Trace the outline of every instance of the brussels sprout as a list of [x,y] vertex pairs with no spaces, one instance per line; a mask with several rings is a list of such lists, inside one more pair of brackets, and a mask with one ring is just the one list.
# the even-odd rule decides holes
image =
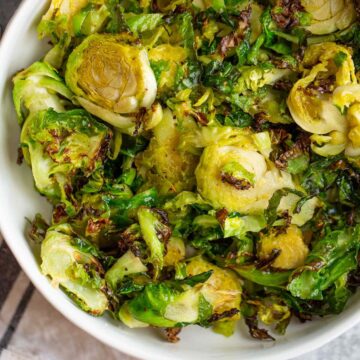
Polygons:
[[40,38],[47,36],[51,37],[54,45],[66,35],[74,36],[89,35],[99,31],[105,24],[110,16],[110,12],[105,4],[105,0],[52,0],[50,7],[42,19],[38,27],[38,31]]
[[264,216],[241,216],[237,213],[230,213],[224,221],[222,226],[223,230],[223,234],[224,238],[233,237],[243,238],[247,232],[258,232],[262,230],[266,225],[266,221]]
[[97,258],[90,254],[79,249],[75,244],[75,239],[77,236],[72,230],[71,226],[67,224],[62,224],[48,229],[46,236],[41,246],[41,270],[43,274],[49,276],[55,286],[60,285],[79,306],[84,310],[94,315],[102,315],[109,305],[108,300],[102,290],[106,286],[103,278],[103,270],[101,265]]
[[317,135],[315,134],[310,137],[312,142],[311,147],[312,151],[317,154],[323,156],[334,156],[341,153],[345,150],[347,140],[346,138],[346,134],[342,132],[338,131],[333,131],[326,135]]
[[137,155],[135,162],[140,176],[147,180],[145,187],[154,186],[158,189],[160,194],[177,193],[186,190],[192,190],[195,184],[194,171],[199,157],[193,155],[188,152],[179,150],[180,131],[177,128],[176,120],[170,110],[166,109],[163,114],[163,119],[154,129],[154,136],[151,140],[148,148],[143,152]]
[[[208,322],[212,322],[223,315],[224,320],[229,320],[234,321],[239,319],[239,312],[241,297],[241,288],[239,280],[235,274],[228,270],[224,270],[214,265],[209,263],[199,256],[187,262],[186,271],[188,277],[182,280],[169,281],[158,284],[151,284],[146,286],[143,292],[133,299],[126,302],[120,311],[119,316],[124,323],[133,327],[141,326],[145,323],[159,327],[167,327],[184,326],[188,324],[205,324]],[[131,320],[133,318],[135,322]]]
[[125,254],[120,257],[117,261],[106,273],[105,278],[107,283],[115,290],[118,283],[122,281],[125,276],[139,273],[146,272],[147,268],[138,257],[136,257],[129,249]]
[[169,217],[169,221],[173,229],[173,236],[184,238],[186,238],[192,230],[191,225],[197,213],[197,210],[210,210],[211,206],[204,200],[203,200],[199,194],[192,193],[192,192],[185,191],[180,193],[172,199],[167,201],[163,206]]
[[185,244],[183,240],[181,238],[172,236],[169,240],[167,246],[167,251],[165,256],[164,257],[164,266],[174,266],[180,262],[181,261],[185,259],[186,251]]
[[309,25],[304,27],[305,29],[316,35],[330,34],[338,30],[343,30],[352,24],[356,19],[356,12],[354,2],[350,0],[301,0],[301,3],[304,8],[311,16],[311,21]]
[[75,15],[90,2],[87,0],[52,0],[49,8],[45,15],[43,16],[38,28],[40,38],[44,38],[46,36],[52,36],[55,43],[62,37],[65,32],[70,33],[72,32],[72,20]]
[[[337,143],[342,145],[346,155],[352,157],[356,157],[360,156],[360,85],[356,84],[341,86],[334,90],[333,101],[338,106],[345,112],[345,107],[347,107],[346,115],[348,128],[347,130],[347,134],[341,134],[343,139],[339,140],[340,135],[336,137]],[[330,142],[334,143],[334,135],[330,134],[331,138]],[[328,156],[329,152],[324,155]],[[315,152],[319,153],[319,149]]]
[[76,14],[73,18],[72,24],[74,33],[76,37],[83,36],[87,36],[101,31],[105,26],[109,20],[110,16],[111,15],[105,0],[90,0],[87,5],[78,12]]
[[283,269],[294,269],[303,265],[309,251],[303,240],[303,236],[301,231],[296,225],[292,225],[287,228],[285,233],[277,234],[276,230],[268,235],[261,236],[258,251],[258,255],[261,260],[265,260],[271,257],[275,251],[280,251],[279,255],[277,256],[272,264],[273,267]]
[[72,92],[67,88],[62,79],[55,70],[49,64],[42,62],[36,62],[26,69],[18,73],[13,79],[14,86],[13,93],[13,99],[19,123],[21,125],[30,114],[34,114],[39,111],[51,108],[58,112],[64,111],[66,103],[65,99],[71,100],[73,96]]
[[[311,70],[304,70],[305,76],[296,82],[291,91],[287,101],[289,109],[294,120],[300,127],[309,132],[317,134],[325,134],[335,130],[343,133],[346,129],[346,121],[345,117],[333,103],[329,94],[325,94],[319,95],[316,90],[316,81],[319,79],[328,79],[332,76],[335,76],[335,82],[332,86],[332,90],[339,86],[356,83],[355,71],[353,62],[349,50],[343,46],[332,43],[322,43],[317,45],[313,45],[307,48],[302,65],[306,68],[311,68]],[[346,54],[346,59],[338,67],[334,62],[335,57],[340,52]],[[311,84],[315,84],[315,89],[307,89]]]
[[[187,276],[194,276],[211,270],[212,274],[209,279],[205,282],[200,291],[206,300],[212,307],[214,313],[220,314],[233,309],[239,309],[241,300],[241,287],[239,279],[232,271],[224,269],[210,263],[200,256],[198,256],[189,260],[186,267]],[[239,313],[230,318],[234,320],[239,319]]]
[[151,31],[155,29],[161,22],[163,15],[158,13],[150,14],[139,14],[125,13],[124,16],[124,20],[126,24],[133,33],[138,34],[147,31]]
[[[316,208],[318,208],[322,205],[320,201],[317,197],[313,196],[314,197],[303,196],[306,194],[290,192],[285,194],[281,199],[276,209],[273,209],[275,214],[281,214],[286,211],[291,218],[290,223],[298,226],[302,226],[306,223],[313,218]],[[278,194],[275,193],[274,196]]]
[[164,259],[165,251],[167,247],[167,243],[171,235],[171,230],[166,224],[167,221],[166,217],[166,213],[156,212],[156,210],[144,207],[140,207],[138,211],[138,218],[143,238],[149,249],[150,253],[149,262],[153,265],[155,270],[154,275],[155,279],[158,276],[164,265]]
[[258,269],[253,265],[245,265],[241,266],[230,266],[240,277],[259,285],[274,287],[278,287],[282,286],[287,283],[292,273],[291,271],[273,271]]
[[290,307],[286,306],[282,299],[274,297],[267,297],[255,305],[259,306],[258,311],[258,317],[260,321],[267,325],[280,324],[287,319],[289,321],[291,314]]
[[324,292],[335,284],[337,280],[357,267],[357,259],[359,248],[359,227],[349,228],[343,230],[333,231],[329,232],[315,242],[312,250],[306,259],[305,265],[297,269],[293,274],[290,282],[288,288],[292,295],[302,299],[321,300],[324,298]]
[[67,64],[65,79],[68,86],[76,95],[77,101],[89,112],[125,132],[131,133],[138,130],[145,115],[144,109],[150,108],[156,98],[157,87],[154,74],[150,66],[146,51],[139,46],[127,44],[125,35],[105,35],[95,34],[88,37],[70,54]]
[[243,94],[247,90],[256,91],[260,88],[266,85],[273,85],[278,81],[291,75],[292,71],[288,69],[278,69],[272,66],[268,67],[264,66],[260,67],[253,66],[247,67],[240,68],[241,75],[236,84],[234,90],[238,93]]
[[123,229],[123,228],[132,224],[136,218],[137,214],[137,210],[142,206],[152,207],[156,205],[158,201],[158,192],[153,188],[148,190],[137,194],[133,196],[131,192],[126,191],[112,194],[111,192],[102,197],[102,201],[105,202],[110,212],[110,217],[113,223],[117,226]]
[[119,315],[120,319],[127,325],[131,327],[142,327],[147,324],[158,327],[166,327],[183,326],[192,323],[196,323],[207,320],[211,315],[211,306],[200,293],[201,283],[205,282],[211,274],[210,272],[178,281],[170,281],[158,284],[148,284],[140,294],[133,299],[125,302],[120,310]]
[[360,102],[358,102],[353,105],[348,109],[347,113],[347,117],[349,125],[349,129],[348,136],[349,142],[345,150],[345,154],[349,156],[360,156]]
[[43,38],[46,36],[50,37],[54,46],[51,49],[45,56],[44,61],[52,65],[57,69],[61,68],[70,48],[75,42],[74,37],[86,36],[101,31],[109,21],[112,15],[108,6],[109,4],[104,0],[52,0],[49,10],[43,17],[38,27],[39,38]]
[[[232,146],[221,146],[213,145],[206,148],[203,153],[199,164],[196,170],[197,187],[200,194],[212,204],[216,208],[225,208],[229,211],[235,211],[245,214],[256,214],[260,213],[267,208],[270,199],[275,191],[281,188],[288,187],[293,188],[292,178],[290,174],[277,170],[271,163],[266,161],[263,155],[253,150],[246,150],[240,147]],[[252,181],[248,180],[249,176],[245,176],[239,172],[235,173],[228,170],[229,164],[238,163],[249,174],[251,174]]]
[[293,123],[292,119],[286,105],[286,101],[284,98],[284,93],[280,91],[275,90],[269,87],[263,88],[266,92],[265,94],[259,97],[254,97],[254,102],[248,112],[252,115],[256,117],[256,114],[262,113],[266,114],[266,118],[269,122],[274,123],[286,124]]
[[348,107],[354,103],[359,101],[360,99],[360,85],[358,84],[351,84],[349,85],[345,85],[337,87],[334,91],[333,97],[333,101],[335,105],[339,107],[343,112],[346,106],[347,107]]
[[32,168],[35,184],[38,191],[54,203],[63,202],[67,205],[67,211],[73,214],[73,194],[69,195],[69,191],[76,183],[76,175],[80,174],[88,180],[101,168],[108,149],[109,141],[112,135],[111,131],[104,125],[98,122],[83,110],[72,110],[62,113],[58,113],[50,109],[35,113],[28,117],[22,129],[21,138],[21,145],[25,159]]

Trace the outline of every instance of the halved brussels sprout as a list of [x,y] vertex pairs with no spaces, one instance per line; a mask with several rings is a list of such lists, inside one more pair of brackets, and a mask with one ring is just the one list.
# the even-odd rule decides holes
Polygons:
[[307,30],[316,35],[320,35],[329,34],[338,30],[343,30],[356,21],[356,12],[353,0],[301,0],[301,3],[304,8],[311,16],[311,24],[305,27]]
[[200,194],[206,199],[210,201],[215,208],[225,208],[230,211],[235,211],[245,214],[253,214],[260,213],[267,208],[270,199],[275,191],[285,187],[290,188],[294,187],[292,180],[291,175],[275,168],[275,166],[262,155],[255,150],[246,150],[241,147],[231,146],[222,146],[212,145],[205,149],[195,173],[197,182],[197,187]]
[[145,187],[155,186],[161,194],[176,193],[186,190],[192,190],[195,185],[194,171],[198,161],[198,157],[180,149],[179,148],[180,132],[177,128],[177,121],[170,110],[166,109],[163,113],[162,121],[154,128],[154,136],[151,140],[147,149],[136,157],[136,166],[140,175],[147,180]]
[[72,92],[67,88],[64,82],[55,69],[48,64],[43,62],[36,62],[28,68],[18,73],[13,79],[14,86],[13,93],[13,99],[19,123],[21,125],[30,114],[34,114],[41,110],[46,110],[50,108],[58,112],[61,112],[65,110],[65,99],[71,100],[73,96]]
[[239,319],[239,313],[241,298],[241,289],[240,280],[232,271],[222,269],[208,262],[201,257],[196,257],[186,262],[186,278],[182,280],[166,281],[162,283],[147,285],[143,291],[133,299],[126,302],[119,311],[119,318],[129,327],[143,327],[147,324],[159,327],[167,327],[184,326],[190,324],[205,323],[209,321],[213,325],[212,316],[216,319],[220,315],[225,315],[222,321],[235,321]]
[[294,269],[303,265],[308,254],[309,250],[307,246],[304,242],[301,230],[296,225],[291,225],[286,229],[286,233],[276,234],[276,229],[268,235],[262,236],[259,243],[258,251],[259,259],[265,260],[273,255],[274,251],[281,251],[272,264],[273,267],[283,269]]
[[70,225],[63,224],[49,228],[43,241],[41,247],[41,270],[43,274],[50,277],[54,286],[61,286],[82,309],[94,315],[102,315],[109,305],[108,300],[101,288],[105,288],[105,283],[103,279],[103,270],[99,261],[92,255],[83,251],[75,245],[76,234],[74,234]]
[[45,56],[44,61],[52,65],[57,69],[61,68],[68,53],[69,48],[75,43],[74,37],[78,37],[87,36],[94,33],[100,32],[108,23],[111,15],[109,2],[104,0],[52,0],[50,7],[47,12],[43,17],[38,27],[39,38],[43,38],[46,36],[50,37],[53,46]]
[[351,227],[347,226],[344,230],[335,230],[326,232],[312,244],[312,249],[307,257],[304,265],[294,271],[291,277],[287,288],[293,296],[301,299],[310,300],[327,300],[327,290],[335,285],[337,287],[339,280],[347,275],[357,267],[357,259],[359,248],[359,227]]
[[59,113],[51,109],[35,113],[28,117],[22,129],[21,138],[21,144],[25,160],[31,165],[36,187],[40,193],[46,196],[54,203],[62,202],[67,205],[67,211],[71,213],[74,211],[72,201],[74,196],[71,191],[70,199],[68,189],[73,189],[76,174],[80,172],[84,178],[90,179],[93,174],[103,166],[103,162],[107,152],[112,133],[104,124],[98,122],[85,111],[80,109]]
[[[45,15],[43,16],[38,28],[39,36],[42,38],[46,36],[50,36],[54,37],[54,34],[59,40],[65,32],[69,33],[73,33],[72,21],[74,16],[83,8],[89,3],[89,0],[52,0],[49,8]],[[102,0],[98,0],[99,3]]]
[[[333,103],[331,92],[339,86],[352,84],[356,84],[355,68],[349,51],[346,47],[330,42],[313,45],[307,48],[302,65],[304,68],[304,77],[296,82],[291,90],[287,103],[292,116],[294,120],[300,127],[309,132],[317,134],[325,134],[335,130],[345,133],[347,125],[345,117]],[[317,90],[322,81],[328,82],[331,90],[327,92]],[[331,79],[335,76],[335,80]]]
[[38,27],[38,31],[40,38],[47,36],[51,37],[53,43],[56,44],[62,41],[66,38],[70,38],[74,36],[81,36],[93,34],[101,30],[106,24],[110,17],[110,12],[107,5],[107,1],[103,0],[52,0],[50,7],[42,19]]
[[[223,269],[207,261],[201,256],[197,256],[188,261],[186,268],[187,276],[194,276],[211,270],[212,274],[208,280],[201,286],[200,292],[211,305],[214,313],[220,314],[233,309],[239,309],[241,300],[241,296],[242,290],[240,281],[236,274],[229,270]],[[235,321],[240,318],[239,313],[230,318]]]
[[311,141],[311,148],[313,152],[324,157],[329,156],[334,156],[344,151],[347,143],[346,133],[338,131],[333,131],[326,135],[317,135],[315,134],[310,137]]
[[157,89],[156,79],[150,65],[146,50],[136,45],[131,45],[125,40],[130,40],[124,35],[105,35],[95,34],[86,38],[70,55],[67,65],[65,78],[68,86],[77,96],[77,100],[86,110],[125,132],[133,132],[135,128],[140,126],[145,114],[144,109],[149,109],[155,100]]

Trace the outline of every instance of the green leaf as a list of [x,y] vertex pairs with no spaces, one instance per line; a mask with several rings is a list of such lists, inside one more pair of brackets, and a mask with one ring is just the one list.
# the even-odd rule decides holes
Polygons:
[[341,51],[337,53],[336,52],[336,56],[335,54],[333,61],[334,59],[334,62],[337,67],[341,67],[344,62],[347,58],[347,54]]
[[126,13],[128,14],[124,14],[124,18],[125,22],[129,28],[133,33],[142,33],[142,32],[154,30],[157,26],[161,24],[163,15],[161,14],[156,13],[148,14],[134,14]]
[[291,193],[297,195],[301,198],[305,196],[305,194],[297,190],[288,188],[285,188],[278,190],[274,193],[269,202],[268,208],[265,211],[265,217],[267,221],[268,225],[272,225],[275,222],[277,218],[277,210],[282,198],[286,196]]
[[284,285],[288,282],[292,272],[290,271],[272,272],[267,270],[265,271],[257,269],[252,264],[248,266],[232,266],[230,267],[242,277],[247,280],[249,280],[257,284],[265,286],[276,287]]
[[199,299],[199,312],[198,321],[201,325],[201,323],[205,323],[210,317],[212,315],[213,309],[212,305],[208,302],[202,294],[200,294]]
[[210,271],[205,272],[192,276],[186,278],[182,280],[178,280],[177,283],[183,285],[183,284],[188,285],[193,287],[194,286],[200,283],[204,283],[205,282],[209,279],[213,272],[213,270],[208,270]]
[[287,171],[292,174],[298,174],[303,172],[308,168],[309,164],[309,157],[306,153],[295,158],[291,159],[288,160],[287,165]]

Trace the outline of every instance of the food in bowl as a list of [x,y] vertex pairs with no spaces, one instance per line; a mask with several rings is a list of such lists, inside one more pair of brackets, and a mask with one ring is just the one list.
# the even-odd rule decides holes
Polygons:
[[246,321],[251,337],[271,341],[277,333],[282,335],[293,316],[302,320],[341,312],[358,284],[360,147],[358,138],[360,91],[357,76],[360,52],[359,26],[353,1],[277,2],[274,6],[252,1],[54,1],[38,26],[40,37],[50,37],[53,46],[43,59],[14,75],[14,103],[21,130],[19,158],[31,166],[36,190],[54,205],[50,225],[38,214],[32,222],[29,235],[41,248],[41,271],[74,300],[85,311],[98,317],[109,311],[115,318],[132,328],[153,326],[162,329],[168,340],[174,342],[182,328],[193,324],[206,327],[226,336],[233,334],[237,321]]

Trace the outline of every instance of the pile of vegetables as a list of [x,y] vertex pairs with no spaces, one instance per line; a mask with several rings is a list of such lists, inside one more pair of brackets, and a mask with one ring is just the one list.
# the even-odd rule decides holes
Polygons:
[[128,327],[158,327],[169,341],[176,342],[181,329],[192,324],[210,328],[228,337],[233,333],[239,320],[245,321],[253,338],[273,341],[275,334],[284,334],[292,317],[306,322],[314,317],[340,313],[360,282],[359,259],[360,236],[360,27],[357,3],[350,0],[287,1],[219,0],[54,0],[38,26],[40,38],[49,37],[52,47],[45,57],[14,76],[13,98],[21,132],[19,162],[24,161],[31,167],[36,190],[54,206],[51,221],[47,222],[38,214],[31,223],[29,234],[35,247],[40,249],[41,271],[66,293],[86,312],[98,316],[109,313]]

